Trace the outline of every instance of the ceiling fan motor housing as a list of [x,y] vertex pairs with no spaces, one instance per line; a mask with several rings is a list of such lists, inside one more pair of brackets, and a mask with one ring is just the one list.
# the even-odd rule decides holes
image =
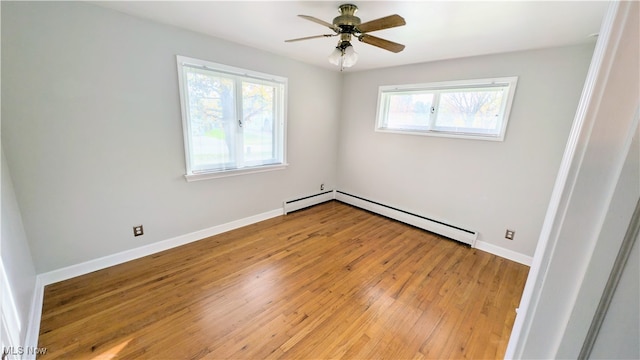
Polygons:
[[355,16],[357,10],[357,6],[352,4],[342,4],[339,8],[340,15],[333,19],[333,24],[340,28],[340,33],[347,33],[352,34],[356,31],[356,27],[362,23],[359,17]]

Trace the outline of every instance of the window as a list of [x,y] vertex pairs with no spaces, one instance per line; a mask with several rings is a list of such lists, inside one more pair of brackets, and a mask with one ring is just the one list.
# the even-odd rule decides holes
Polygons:
[[280,169],[285,166],[285,136],[287,79],[196,59],[178,56],[177,60],[185,144],[186,166],[186,180],[195,180],[253,172]]
[[479,139],[503,141],[517,81],[517,77],[503,78],[393,86],[383,86],[379,87],[378,111],[376,131]]

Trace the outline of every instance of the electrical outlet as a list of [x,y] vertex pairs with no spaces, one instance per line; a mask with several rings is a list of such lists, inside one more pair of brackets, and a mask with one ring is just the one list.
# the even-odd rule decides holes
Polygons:
[[320,186],[320,191],[324,191],[325,187],[324,183],[323,185],[322,183]]
[[144,234],[143,227],[142,225],[138,225],[133,227],[134,236],[140,236]]
[[507,229],[505,234],[505,238],[509,240],[513,240],[514,238],[515,232],[516,231]]

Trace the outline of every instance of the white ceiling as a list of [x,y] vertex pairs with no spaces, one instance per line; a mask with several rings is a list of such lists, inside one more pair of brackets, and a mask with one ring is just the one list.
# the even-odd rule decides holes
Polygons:
[[[356,41],[353,46],[359,54],[359,61],[350,71],[360,70],[495,53],[569,45],[595,41],[593,34],[597,34],[608,3],[598,1],[353,1],[360,8],[356,14],[364,22],[396,13],[405,18],[407,26],[373,32],[373,35],[407,45],[403,52],[396,54]],[[328,28],[298,17],[298,14],[310,15],[329,22],[338,14],[337,6],[348,1],[115,1],[111,2],[94,2],[94,4],[140,17],[206,34],[331,69],[338,69],[325,60],[336,44],[338,38],[322,38],[285,44],[285,39],[332,33]]]

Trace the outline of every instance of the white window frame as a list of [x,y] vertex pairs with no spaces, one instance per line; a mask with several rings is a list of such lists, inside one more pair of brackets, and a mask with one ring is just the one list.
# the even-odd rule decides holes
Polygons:
[[[287,167],[286,154],[286,138],[287,98],[288,78],[272,75],[188,57],[177,55],[177,66],[185,152],[186,169],[185,180],[192,181],[232,176],[283,169]],[[193,168],[191,157],[192,131],[188,108],[188,96],[184,76],[184,66],[194,68],[199,68],[217,73],[223,73],[233,79],[236,83],[236,99],[241,99],[241,89],[237,84],[243,79],[258,83],[262,82],[272,85],[277,85],[278,89],[275,100],[276,116],[273,120],[277,124],[274,142],[276,143],[276,162],[268,164],[257,164],[245,163],[241,160],[234,162],[237,166],[202,169]],[[241,113],[242,105],[241,100],[236,102],[236,115]],[[236,119],[238,132],[242,132],[242,119]],[[241,134],[236,134],[236,141],[239,141],[241,146],[242,138]]]
[[[493,141],[504,141],[505,136],[518,78],[514,77],[508,77],[452,81],[401,85],[379,86],[375,131],[388,133],[432,136]],[[501,116],[498,121],[500,129],[498,134],[487,134],[459,129],[455,132],[434,126],[438,115],[438,109],[440,94],[453,91],[460,91],[487,88],[504,88],[507,96],[503,99],[500,112]],[[390,94],[415,92],[433,94],[432,110],[428,122],[424,128],[390,128],[386,127]]]

